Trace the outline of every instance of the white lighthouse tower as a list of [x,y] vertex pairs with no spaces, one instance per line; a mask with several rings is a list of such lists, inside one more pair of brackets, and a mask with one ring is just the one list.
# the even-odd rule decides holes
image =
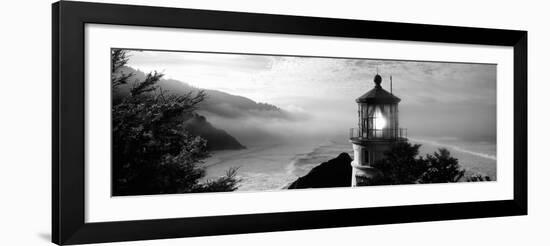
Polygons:
[[382,78],[378,73],[374,78],[375,87],[355,100],[358,105],[358,128],[354,128],[350,129],[350,142],[352,143],[354,152],[354,159],[352,163],[352,186],[358,186],[369,185],[374,177],[380,175],[379,171],[371,166],[372,163],[384,157],[384,152],[390,149],[393,144],[400,141],[407,141],[406,136],[406,129],[399,128],[398,111],[398,103],[402,100],[385,90],[381,87]]

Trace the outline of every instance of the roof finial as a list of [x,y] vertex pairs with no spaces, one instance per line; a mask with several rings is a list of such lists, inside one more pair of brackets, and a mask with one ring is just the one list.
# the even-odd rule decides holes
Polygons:
[[376,64],[376,74],[374,78],[375,87],[381,87],[380,85],[382,81],[382,77],[379,74],[379,64]]
[[374,82],[376,87],[381,87],[380,85],[382,81],[382,77],[378,74],[376,74],[374,78]]

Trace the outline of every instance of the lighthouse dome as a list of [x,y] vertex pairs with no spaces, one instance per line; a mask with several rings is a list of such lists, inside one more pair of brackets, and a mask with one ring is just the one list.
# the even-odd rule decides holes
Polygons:
[[382,77],[377,73],[374,78],[375,87],[355,100],[357,103],[378,104],[395,104],[400,103],[401,99],[395,96],[381,87]]

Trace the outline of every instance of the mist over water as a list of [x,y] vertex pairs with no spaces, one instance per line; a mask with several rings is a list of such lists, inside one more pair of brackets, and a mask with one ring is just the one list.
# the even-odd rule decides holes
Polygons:
[[246,146],[253,146],[269,144],[286,144],[300,142],[321,142],[325,140],[341,138],[345,139],[348,135],[350,127],[356,127],[357,122],[354,118],[356,109],[346,109],[342,107],[320,103],[318,104],[312,103],[308,106],[300,107],[301,112],[296,112],[301,116],[294,119],[285,119],[270,117],[253,117],[226,118],[211,114],[204,113],[213,125],[218,126],[237,138],[242,143]]

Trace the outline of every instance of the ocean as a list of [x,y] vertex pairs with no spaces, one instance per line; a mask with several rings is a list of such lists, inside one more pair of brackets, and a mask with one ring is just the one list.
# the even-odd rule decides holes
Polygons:
[[[264,191],[281,189],[298,178],[306,174],[314,167],[321,163],[337,157],[341,152],[347,152],[353,159],[353,152],[351,144],[343,137],[338,138],[314,139],[284,143],[265,144],[241,150],[230,150],[213,152],[211,157],[205,160],[206,172],[205,180],[214,178],[224,175],[225,171],[232,167],[238,167],[238,177],[242,180],[239,187],[238,191]],[[452,156],[458,159],[460,166],[466,170],[466,175],[473,175],[477,174],[489,176],[492,180],[496,180],[496,143],[477,141],[466,141],[454,138],[439,138],[415,137],[408,140],[412,143],[421,144],[420,155],[432,154],[439,148],[446,148],[450,151]]]

